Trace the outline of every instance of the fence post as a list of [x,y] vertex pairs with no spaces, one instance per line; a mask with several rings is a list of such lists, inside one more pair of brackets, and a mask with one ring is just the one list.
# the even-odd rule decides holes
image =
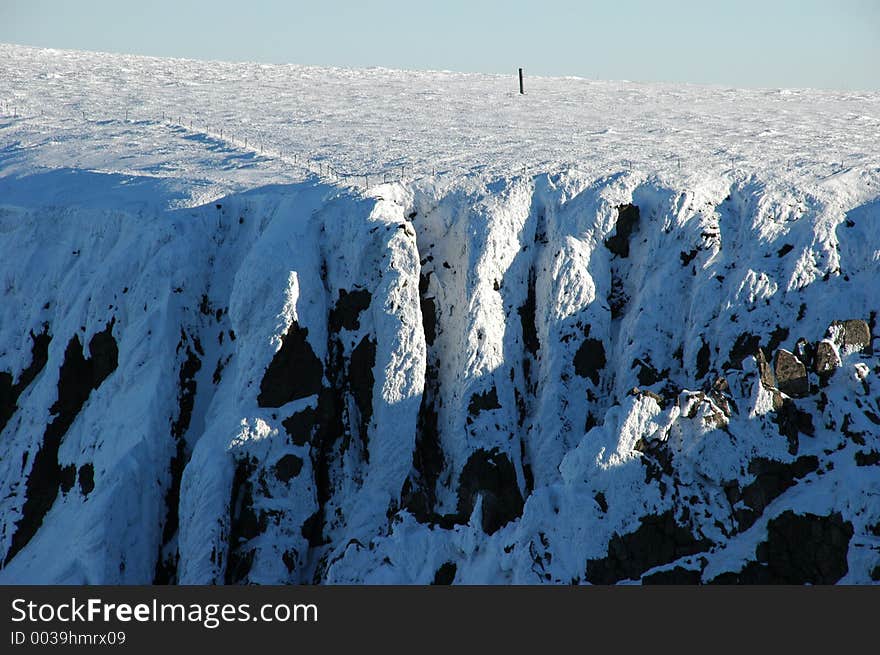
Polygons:
[[523,69],[519,67],[519,82],[520,94],[524,94],[523,75]]

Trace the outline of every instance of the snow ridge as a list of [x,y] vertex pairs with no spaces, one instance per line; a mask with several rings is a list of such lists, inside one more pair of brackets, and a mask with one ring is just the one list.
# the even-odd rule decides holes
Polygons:
[[[491,165],[478,170],[472,145],[457,161],[469,172],[353,188],[295,172],[221,142],[166,133],[164,126],[113,121],[84,125],[33,113],[25,120],[6,116],[0,130],[14,142],[0,152],[0,583],[518,583],[750,582],[867,583],[880,579],[880,364],[875,343],[880,295],[880,170],[849,150],[846,166],[828,176],[826,153],[814,150],[796,171],[767,156],[749,171],[702,163],[617,165],[611,156],[570,168],[554,156],[532,158],[528,174],[521,174],[521,150],[500,148],[501,130],[489,131]],[[96,95],[110,94],[109,79],[143,80],[163,69],[179,88],[158,95],[183,101],[200,75],[243,76],[229,94],[246,92],[252,68],[0,47],[0,56],[20,64],[0,85],[62,99],[92,65]],[[366,92],[351,72],[269,67],[258,73],[266,83],[299,78]],[[381,167],[380,148],[339,132],[335,155]],[[423,79],[469,96],[487,79],[440,75]],[[634,89],[590,84],[608,108]],[[419,75],[375,70],[370,74],[410,87]],[[719,91],[663,88],[681,98],[703,100]],[[407,151],[413,167],[450,153]],[[840,108],[872,99],[822,97]],[[387,111],[370,95],[376,117]],[[42,81],[21,85],[25,72]],[[489,116],[504,124],[506,108]]]

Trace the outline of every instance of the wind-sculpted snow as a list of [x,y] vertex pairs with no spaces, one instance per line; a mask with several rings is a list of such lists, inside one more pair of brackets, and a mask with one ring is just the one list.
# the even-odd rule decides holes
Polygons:
[[[11,583],[710,583],[869,583],[880,579],[880,366],[875,345],[880,296],[880,170],[864,164],[826,178],[815,173],[827,163],[818,152],[799,174],[775,173],[769,159],[759,172],[687,169],[682,175],[605,163],[605,170],[522,171],[497,161],[489,171],[352,188],[294,175],[266,157],[237,170],[234,145],[186,143],[178,151],[161,124],[130,129],[156,142],[117,144],[108,125],[78,127],[73,134],[33,115],[27,124],[4,118],[3,135],[45,132],[40,143],[7,145],[0,158],[0,582]],[[3,47],[28,66],[52,53]],[[111,68],[124,60],[81,54]],[[78,150],[89,163],[62,160]]]

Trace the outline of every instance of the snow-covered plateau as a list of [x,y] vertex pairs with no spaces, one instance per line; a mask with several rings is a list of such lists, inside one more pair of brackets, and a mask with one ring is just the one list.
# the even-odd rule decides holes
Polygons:
[[203,62],[0,46],[0,583],[136,584],[341,583],[717,583],[868,584],[880,580],[880,176],[880,93],[711,87],[528,77],[521,96],[514,76]]

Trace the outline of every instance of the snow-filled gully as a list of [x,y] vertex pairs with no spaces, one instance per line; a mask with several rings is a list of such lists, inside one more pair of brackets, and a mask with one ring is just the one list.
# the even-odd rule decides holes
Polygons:
[[574,173],[439,185],[428,182],[381,185],[361,195],[311,182],[255,189],[200,207],[147,216],[88,205],[2,208],[0,272],[10,319],[0,321],[0,581],[81,583],[371,583],[866,582],[880,578],[880,363],[875,352],[880,205],[841,186],[817,193],[754,179],[709,179],[697,188],[679,190],[628,172],[592,180]]

